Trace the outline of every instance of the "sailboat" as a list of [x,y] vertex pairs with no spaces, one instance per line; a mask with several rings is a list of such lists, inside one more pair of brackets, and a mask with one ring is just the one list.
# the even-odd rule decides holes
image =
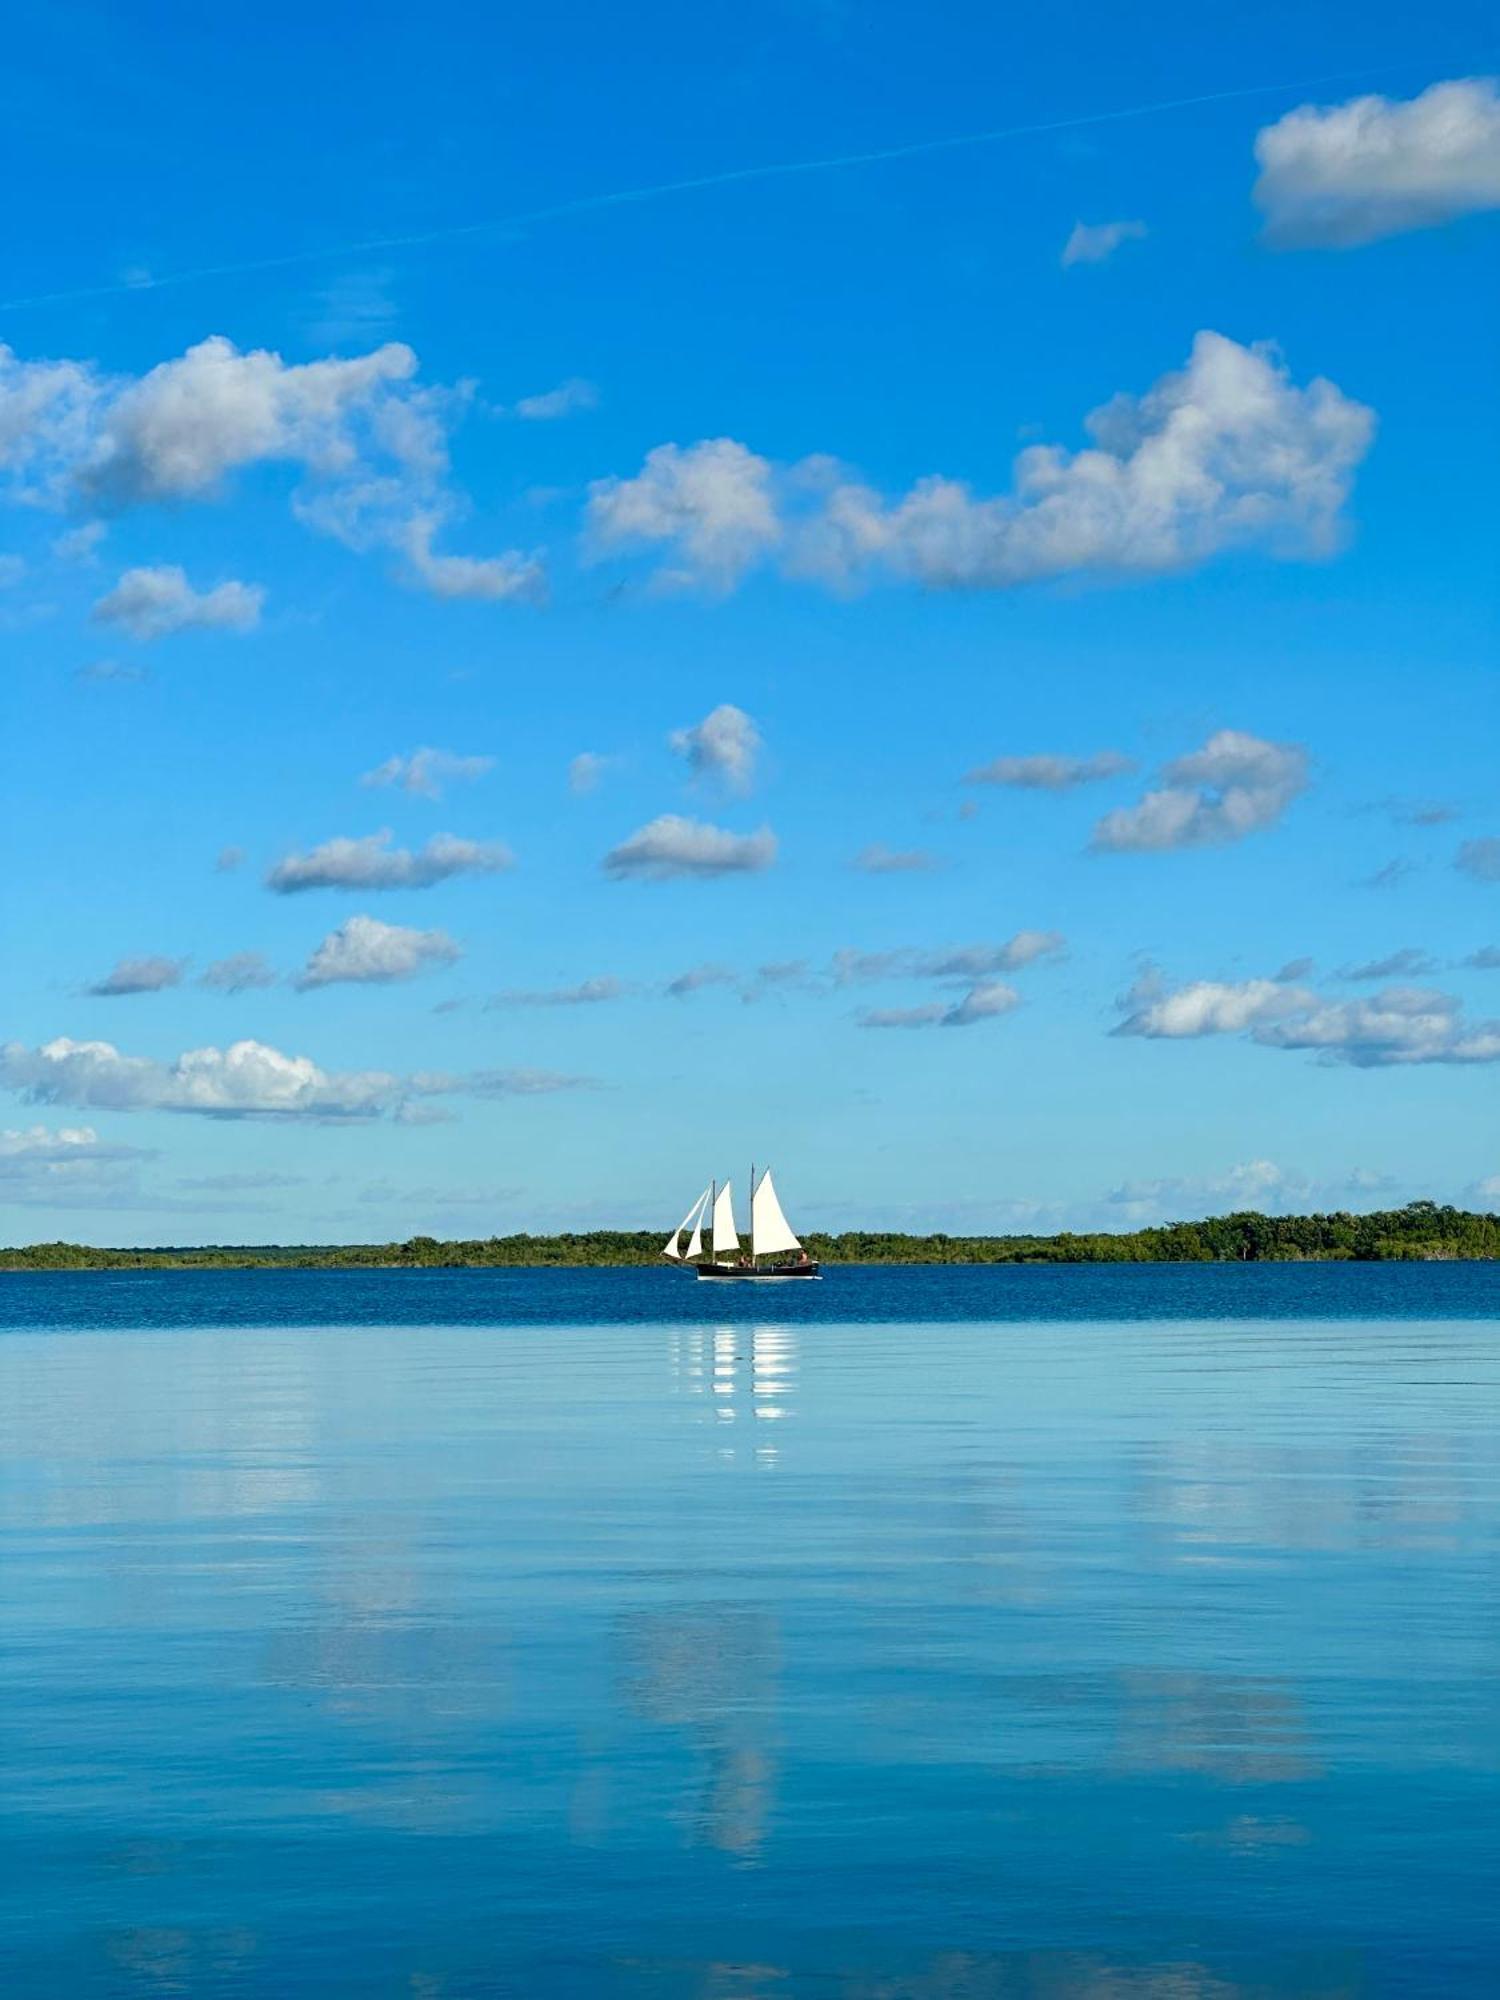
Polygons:
[[[731,1182],[709,1184],[664,1246],[662,1254],[670,1260],[694,1266],[699,1279],[777,1281],[820,1277],[820,1270],[791,1229],[780,1204],[769,1167],[757,1180],[753,1164],[751,1170],[751,1220],[748,1244],[742,1245],[735,1223]],[[705,1223],[709,1236],[705,1246]]]

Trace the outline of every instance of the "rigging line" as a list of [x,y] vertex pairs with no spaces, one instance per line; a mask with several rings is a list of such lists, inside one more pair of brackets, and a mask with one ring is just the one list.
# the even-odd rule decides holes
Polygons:
[[186,271],[0,300],[0,311],[13,312],[50,305],[151,292],[220,277],[245,276],[332,260],[436,245],[717,188],[899,161],[1002,142],[1009,139],[1090,128],[1185,109],[1310,88],[1410,67],[1418,58],[1410,58],[1340,70],[1292,81],[1266,82],[1102,111],[909,142],[899,145],[790,161],[761,163],[632,188],[582,196],[511,215],[194,268]]

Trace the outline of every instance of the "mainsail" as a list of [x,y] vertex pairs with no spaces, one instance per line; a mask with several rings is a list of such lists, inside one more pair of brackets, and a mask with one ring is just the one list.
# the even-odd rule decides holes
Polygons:
[[754,1190],[752,1200],[752,1221],[751,1234],[752,1254],[757,1257],[801,1249],[801,1243],[792,1231],[780,1206],[769,1169],[766,1169]]
[[712,1211],[712,1247],[715,1257],[739,1249],[739,1240],[735,1225],[732,1202],[732,1184],[727,1182],[718,1192]]
[[692,1236],[687,1252],[688,1260],[702,1255],[702,1241],[701,1226],[703,1213],[710,1199],[711,1188],[706,1188],[664,1246],[663,1255],[676,1260],[682,1260],[681,1238],[684,1231],[691,1228]]

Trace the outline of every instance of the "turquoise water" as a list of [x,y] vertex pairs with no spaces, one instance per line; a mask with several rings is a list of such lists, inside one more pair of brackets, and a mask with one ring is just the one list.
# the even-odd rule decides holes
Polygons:
[[1500,1967],[1500,1361],[1494,1275],[1481,1267],[1248,1271],[836,1272],[820,1287],[704,1299],[677,1273],[222,1275],[0,1279],[0,1925],[7,1995],[666,1995],[718,2000],[1287,1995],[1492,1994]]

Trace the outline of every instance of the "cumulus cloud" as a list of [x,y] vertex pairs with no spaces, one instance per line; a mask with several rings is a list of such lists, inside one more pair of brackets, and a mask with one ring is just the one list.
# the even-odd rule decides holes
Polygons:
[[877,841],[867,845],[855,856],[851,865],[860,872],[880,875],[931,872],[944,866],[941,857],[922,849],[897,850]]
[[1467,1065],[1500,1061],[1500,1022],[1467,1022],[1458,999],[1428,988],[1391,986],[1366,999],[1332,1002],[1299,987],[1261,978],[1237,982],[1195,981],[1169,992],[1150,974],[1125,997],[1124,1017],[1114,1032],[1121,1035],[1176,1039],[1223,1033],[1242,1034],[1263,1047],[1312,1052],[1325,1063],[1367,1068],[1441,1064]]
[[428,967],[453,965],[461,955],[460,947],[442,930],[424,930],[390,925],[365,915],[355,915],[332,932],[316,947],[295,983],[300,990],[309,990],[335,983],[390,983],[410,979]]
[[132,568],[123,574],[113,590],[95,603],[90,614],[96,622],[121,626],[138,640],[148,641],[190,629],[213,629],[246,632],[258,625],[265,595],[263,587],[231,579],[202,592],[193,589],[180,565]]
[[1149,233],[1145,224],[1138,220],[1122,220],[1090,225],[1077,221],[1061,253],[1060,262],[1064,269],[1080,264],[1096,264],[1107,260],[1124,242],[1143,238]]
[[1087,784],[1101,781],[1135,770],[1134,760],[1120,752],[1107,750],[1084,758],[1046,753],[1022,756],[1002,756],[965,774],[965,783],[1006,786],[1021,789],[1065,791]]
[[223,494],[236,473],[266,462],[290,465],[302,475],[292,506],[301,521],[358,549],[383,549],[400,558],[406,579],[443,597],[535,598],[542,584],[536,559],[512,550],[496,557],[450,557],[433,551],[436,531],[463,510],[446,483],[448,429],[471,399],[471,384],[448,390],[419,384],[413,350],[393,341],[362,355],[290,365],[271,350],[243,351],[216,335],[136,378],[107,376],[86,362],[22,360],[0,348],[0,470],[19,499],[115,511],[135,505],[213,501]]
[[756,762],[763,742],[753,718],[733,704],[719,704],[697,724],[672,731],[668,739],[670,748],[687,762],[695,777],[717,779],[733,792],[746,793],[753,787]]
[[110,972],[84,989],[87,994],[96,997],[118,997],[159,991],[180,984],[188,960],[154,955],[121,958]]
[[1500,95],[1494,78],[1468,78],[1437,83],[1406,102],[1369,94],[1329,108],[1304,105],[1259,132],[1254,145],[1259,174],[1252,196],[1264,215],[1266,239],[1279,247],[1350,247],[1500,206]]
[[267,988],[276,984],[278,975],[262,953],[255,951],[241,951],[212,962],[201,975],[200,985],[232,996],[248,991]]
[[1183,371],[1163,377],[1142,397],[1118,396],[1087,419],[1093,443],[1076,453],[1056,445],[1032,445],[1017,459],[1012,493],[979,497],[965,483],[930,475],[894,502],[850,480],[831,485],[800,535],[797,566],[843,588],[882,574],[938,588],[1007,588],[1080,573],[1149,574],[1194,567],[1227,550],[1251,546],[1284,557],[1324,554],[1336,544],[1343,501],[1373,436],[1373,414],[1321,378],[1299,389],[1273,350],[1202,331]]
[[1377,959],[1346,965],[1339,969],[1337,977],[1350,981],[1373,981],[1426,975],[1436,970],[1435,961],[1424,951],[1415,947],[1403,947]]
[[1455,858],[1455,867],[1478,880],[1488,882],[1500,882],[1500,838],[1488,837],[1468,840],[1461,845]]
[[487,1008],[494,1009],[517,1007],[567,1007],[608,1003],[626,996],[632,989],[616,977],[607,975],[589,978],[573,986],[548,989],[508,989],[495,994],[486,1003]]
[[0,1047],[0,1084],[35,1102],[120,1111],[161,1110],[225,1117],[341,1118],[374,1116],[392,1110],[403,1094],[402,1080],[386,1072],[327,1073],[308,1057],[291,1056],[253,1040],[189,1051],[168,1062],[124,1054],[105,1041],[78,1042],[62,1036],[33,1050],[15,1042]]
[[597,789],[606,771],[614,760],[600,753],[585,751],[577,754],[569,763],[568,772],[569,789],[576,796],[586,795]]
[[1007,1013],[1020,1004],[1020,996],[1013,987],[998,981],[989,981],[974,986],[954,1003],[934,1002],[906,1008],[864,1010],[857,1018],[861,1027],[878,1029],[968,1026]]
[[361,777],[361,784],[368,787],[396,787],[412,795],[434,800],[439,800],[448,784],[475,781],[493,768],[495,760],[490,756],[457,754],[423,745],[407,755],[394,755]]
[[518,399],[513,408],[514,414],[524,421],[547,422],[596,408],[600,399],[596,384],[584,378],[569,378],[550,391]]
[[417,851],[393,848],[390,829],[361,837],[335,837],[307,853],[286,856],[267,873],[266,886],[281,895],[326,888],[361,890],[424,888],[463,873],[498,873],[515,865],[511,851],[500,843],[481,843],[447,834],[434,835]]
[[772,866],[777,854],[777,838],[767,826],[752,834],[737,834],[705,822],[667,813],[646,824],[609,852],[602,863],[605,872],[616,879],[666,880],[691,877],[710,878],[737,873],[758,872]]
[[1164,767],[1165,786],[1148,792],[1135,806],[1118,809],[1104,816],[1095,827],[1092,844],[1099,851],[1166,851],[1190,847],[1229,844],[1276,823],[1308,783],[1308,758],[1301,745],[1273,743],[1241,731],[1220,730],[1198,750]]
[[613,477],[591,483],[587,508],[587,543],[595,555],[637,546],[668,546],[674,561],[657,573],[657,583],[664,588],[695,586],[727,591],[781,542],[783,531],[773,490],[773,465],[733,439],[719,438],[684,447],[668,442],[649,451],[640,474],[628,479]]

